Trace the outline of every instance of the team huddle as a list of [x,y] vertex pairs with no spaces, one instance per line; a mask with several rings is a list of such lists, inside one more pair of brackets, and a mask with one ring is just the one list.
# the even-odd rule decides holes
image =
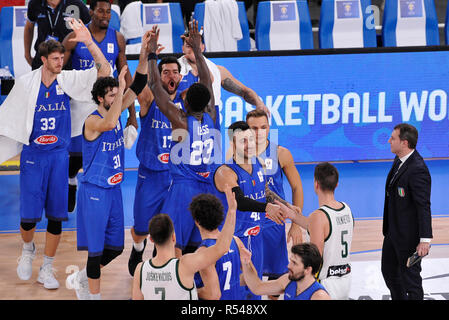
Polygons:
[[[24,245],[16,273],[21,280],[30,280],[36,249],[32,237],[45,209],[48,224],[44,260],[37,279],[47,290],[60,287],[51,269],[62,231],[62,224],[76,205],[77,249],[88,251],[86,267],[66,278],[66,285],[75,290],[78,300],[101,299],[100,286],[101,270],[123,252],[125,230],[121,184],[125,176],[124,150],[129,138],[122,123],[119,116],[138,99],[140,106],[140,130],[136,150],[139,166],[133,211],[134,223],[131,229],[133,244],[127,270],[133,278],[132,299],[188,299],[259,300],[264,294],[275,300],[282,294],[285,300],[348,299],[351,278],[350,253],[354,221],[349,205],[334,199],[334,191],[338,184],[338,170],[329,163],[317,164],[314,175],[314,190],[318,196],[319,208],[307,216],[302,215],[303,195],[301,180],[290,151],[269,140],[269,111],[254,92],[233,78],[225,68],[215,65],[203,56],[204,47],[197,22],[193,20],[183,38],[185,51],[181,58],[164,57],[157,64],[158,54],[164,49],[158,44],[159,30],[157,25],[143,35],[137,70],[132,78],[126,65],[121,65],[117,77],[112,77],[116,57],[108,57],[112,47],[94,39],[89,29],[74,18],[70,23],[74,31],[62,43],[51,39],[39,46],[43,66],[17,82],[2,108],[3,116],[10,110],[23,80],[35,83],[36,93],[30,100],[27,118],[32,118],[31,132],[23,133],[21,158],[20,187],[20,229]],[[221,87],[244,97],[257,108],[248,113],[245,120],[233,123],[226,132],[230,147],[223,160],[218,104]],[[90,54],[90,61],[69,71],[62,70],[69,53],[76,62],[86,49]],[[70,174],[68,150],[75,147],[74,136],[78,136],[78,167]],[[151,259],[142,261],[148,239],[155,245]],[[292,203],[285,202],[284,175],[292,189]],[[109,2],[97,1],[96,6],[110,6]],[[107,30],[104,42],[114,37]],[[77,194],[76,199],[68,200],[74,189]],[[286,231],[286,219],[291,221],[290,229]],[[291,251],[287,250],[287,240],[292,242]],[[80,166],[84,170],[75,181]]]

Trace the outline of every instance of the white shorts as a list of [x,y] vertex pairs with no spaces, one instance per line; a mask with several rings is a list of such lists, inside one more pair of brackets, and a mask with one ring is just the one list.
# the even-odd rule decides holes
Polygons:
[[351,273],[341,277],[330,277],[320,280],[320,282],[325,288],[332,300],[349,300],[349,295],[351,283]]

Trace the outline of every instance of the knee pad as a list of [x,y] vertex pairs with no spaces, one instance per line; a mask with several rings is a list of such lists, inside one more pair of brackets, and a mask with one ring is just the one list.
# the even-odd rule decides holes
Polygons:
[[20,227],[21,225],[21,228],[25,231],[29,231],[34,228],[36,227],[36,223],[29,223],[21,222]]
[[114,259],[120,255],[123,251],[124,250],[118,250],[104,249],[103,254],[101,258],[101,264],[102,266],[106,266],[109,263]]
[[60,221],[48,220],[47,231],[48,232],[54,235],[60,235],[62,231],[62,222]]
[[102,256],[97,256],[93,257],[88,257],[86,269],[87,277],[91,279],[99,279],[101,274],[100,266],[101,262]]

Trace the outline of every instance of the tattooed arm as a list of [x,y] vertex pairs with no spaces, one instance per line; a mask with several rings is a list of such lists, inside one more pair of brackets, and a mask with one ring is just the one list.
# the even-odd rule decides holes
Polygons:
[[250,88],[245,86],[241,82],[234,78],[232,74],[228,70],[222,66],[217,65],[221,75],[221,84],[224,89],[237,95],[241,97],[248,103],[254,105],[257,109],[261,109],[265,111],[270,118],[270,113],[268,109],[263,102],[256,93],[255,91]]

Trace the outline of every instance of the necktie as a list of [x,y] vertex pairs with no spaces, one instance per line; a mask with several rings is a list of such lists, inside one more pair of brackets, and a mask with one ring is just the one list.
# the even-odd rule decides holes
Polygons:
[[399,170],[400,164],[402,163],[401,160],[400,161],[399,158],[393,167],[393,171],[394,173],[390,180],[389,184],[389,188],[390,187],[393,181]]

